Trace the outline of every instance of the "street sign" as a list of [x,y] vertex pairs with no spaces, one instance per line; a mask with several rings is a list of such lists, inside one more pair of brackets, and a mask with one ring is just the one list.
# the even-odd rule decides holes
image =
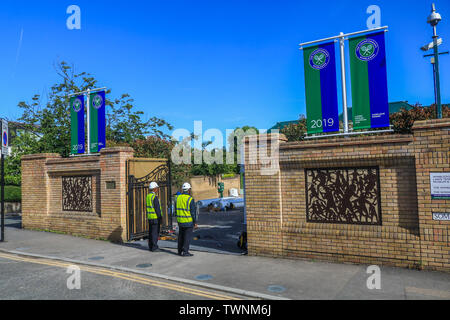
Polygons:
[[3,156],[7,156],[9,152],[8,130],[8,123],[7,121],[2,119],[2,126],[1,142],[2,144],[1,153]]
[[438,221],[450,221],[450,213],[437,213],[433,212],[432,214],[433,220]]
[[8,122],[2,118],[1,123],[1,155],[0,188],[1,213],[0,222],[0,242],[4,242],[5,238],[4,232],[5,228],[5,203],[4,194],[5,196],[4,189],[5,185],[4,172],[4,168],[5,158],[8,154],[9,149],[8,132]]

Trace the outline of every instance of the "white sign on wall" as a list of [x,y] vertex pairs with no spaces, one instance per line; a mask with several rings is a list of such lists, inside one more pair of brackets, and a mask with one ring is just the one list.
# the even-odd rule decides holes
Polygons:
[[2,147],[1,150],[1,154],[7,156],[9,152],[9,143],[8,138],[9,140],[8,131],[8,123],[6,120],[2,120],[1,123],[2,124],[1,129],[2,127],[1,142]]
[[442,172],[440,173],[430,173],[430,179],[431,195],[432,199],[450,199],[450,172]]
[[438,221],[450,221],[450,213],[433,213],[432,216],[433,216],[433,220]]

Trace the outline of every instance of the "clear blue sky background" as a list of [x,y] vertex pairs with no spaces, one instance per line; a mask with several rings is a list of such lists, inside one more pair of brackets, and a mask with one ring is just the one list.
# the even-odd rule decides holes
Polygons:
[[[389,25],[387,44],[389,101],[407,100],[411,103],[431,104],[434,100],[431,64],[428,58],[423,58],[419,47],[431,41],[432,29],[426,22],[432,2],[424,0],[368,1],[290,1],[198,0],[184,1],[80,1],[17,1],[3,0],[0,9],[0,31],[2,42],[0,53],[1,115],[15,120],[20,114],[18,101],[30,101],[34,93],[46,94],[48,88],[58,80],[53,67],[55,62],[63,60],[74,64],[77,70],[91,72],[99,81],[99,85],[112,88],[112,98],[128,92],[135,100],[136,106],[145,112],[145,117],[157,116],[166,119],[177,128],[184,128],[193,131],[193,120],[203,120],[203,127],[224,129],[247,125],[269,129],[276,121],[293,120],[305,112],[305,102],[302,54],[297,48],[300,42],[366,29],[367,7],[372,4],[380,5],[382,13],[382,25]],[[437,0],[436,5],[444,20],[438,27],[438,32],[445,40],[440,50],[450,50],[450,0]],[[66,29],[66,9],[71,3],[81,6],[82,30],[71,30]],[[450,101],[450,56],[443,56],[441,60],[442,94],[444,103]],[[19,42],[22,28],[24,37]]]

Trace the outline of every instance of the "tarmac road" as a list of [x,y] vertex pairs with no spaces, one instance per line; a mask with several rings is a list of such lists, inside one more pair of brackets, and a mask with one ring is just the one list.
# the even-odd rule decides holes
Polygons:
[[73,265],[69,263],[53,260],[32,258],[0,252],[0,299],[5,300],[86,300],[120,300],[124,299],[133,300],[239,300],[244,298],[229,294],[162,280],[131,273],[116,271],[104,268],[79,265],[80,271],[80,289],[69,289],[67,283],[73,283],[73,271],[68,273],[68,267]]
[[[219,295],[223,296],[252,297],[259,299],[296,299],[300,300],[321,299],[367,300],[386,299],[437,299],[450,300],[450,273],[411,270],[380,265],[381,288],[372,290],[366,285],[369,278],[368,265],[359,265],[332,263],[304,259],[294,260],[218,253],[208,249],[192,247],[193,257],[183,258],[176,254],[176,243],[171,243],[174,247],[165,248],[160,252],[149,252],[145,246],[126,243],[118,244],[60,234],[19,229],[13,226],[20,225],[20,218],[7,218],[6,241],[0,244],[0,299],[195,299],[213,299]],[[81,291],[67,290],[67,264],[75,264],[98,268],[102,271],[82,270]],[[171,286],[161,287],[151,281],[167,282],[186,289],[180,291]],[[49,264],[22,259],[33,259],[53,260]],[[200,217],[200,224],[207,226],[207,220]],[[208,293],[195,292],[190,289],[197,289]],[[228,230],[231,228],[217,228],[217,230]],[[228,231],[222,234],[227,238]],[[220,213],[223,219],[226,213]],[[206,226],[202,231],[209,231]]]

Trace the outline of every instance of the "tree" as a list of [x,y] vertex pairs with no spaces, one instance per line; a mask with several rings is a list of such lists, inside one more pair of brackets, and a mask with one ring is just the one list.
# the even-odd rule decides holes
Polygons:
[[[65,61],[55,66],[57,73],[60,77],[60,82],[52,87],[44,105],[40,95],[35,95],[30,104],[20,101],[19,106],[24,112],[19,119],[32,129],[39,127],[41,136],[35,148],[35,152],[55,152],[65,156],[70,155],[70,121],[69,94],[75,93],[98,87],[97,82],[94,77],[85,72],[76,74],[73,66],[69,66]],[[137,139],[143,139],[149,134],[162,138],[169,137],[164,133],[165,129],[172,130],[172,126],[164,120],[156,117],[152,117],[146,121],[142,119],[144,112],[134,110],[133,99],[127,94],[122,94],[120,98],[114,100],[106,99],[107,110],[106,123],[106,136],[108,140],[119,142],[131,142]],[[110,94],[110,89],[105,93]]]
[[8,185],[17,185],[17,186],[21,184],[21,159],[22,155],[35,153],[35,146],[37,145],[39,137],[35,133],[29,132],[21,132],[16,135],[14,140],[14,144],[12,147],[12,151],[10,155],[5,158],[5,184]]
[[[412,109],[408,110],[403,108],[398,112],[390,115],[390,120],[394,130],[397,133],[412,133],[412,127],[415,121],[431,119],[436,119],[436,106],[434,105],[427,107],[423,107],[419,104],[416,104]],[[443,105],[442,110],[443,118],[447,118],[450,117],[450,109],[448,105]]]
[[[22,115],[18,120],[23,123],[23,128],[14,139],[13,154],[7,162],[7,171],[16,176],[20,175],[20,159],[22,155],[36,153],[57,153],[64,157],[70,156],[70,118],[69,95],[75,93],[98,87],[97,80],[87,72],[76,73],[73,66],[69,66],[65,61],[55,65],[56,74],[61,78],[58,82],[50,88],[50,92],[44,100],[40,95],[34,95],[29,103],[22,101],[18,105],[22,110]],[[169,140],[168,135],[163,132],[174,128],[164,120],[156,117],[152,117],[146,121],[142,119],[145,114],[141,111],[135,111],[134,100],[127,94],[122,94],[119,98],[114,100],[106,99],[105,103],[107,107],[106,122],[106,137],[110,142],[119,143],[131,143],[137,140],[145,140],[147,135],[153,135],[156,139]],[[162,147],[162,142],[148,145],[148,149],[153,146]],[[38,136],[29,134],[38,131]],[[16,178],[15,183],[20,183],[20,179]],[[151,151],[155,153],[160,153],[160,151]],[[105,93],[110,94],[110,89]]]
[[120,98],[115,100],[114,103],[109,102],[109,106],[107,114],[107,125],[106,136],[108,140],[119,142],[125,142],[130,143],[138,139],[143,141],[149,133],[150,134],[158,138],[168,139],[169,135],[165,134],[162,129],[173,130],[172,126],[164,120],[156,117],[153,117],[146,121],[142,121],[142,117],[145,113],[141,111],[133,111],[133,104],[134,100],[127,94],[123,94]]
[[280,130],[280,133],[284,134],[289,142],[292,141],[300,141],[304,140],[304,138],[307,132],[307,126],[306,119],[304,115],[300,115],[299,123],[290,124]]

